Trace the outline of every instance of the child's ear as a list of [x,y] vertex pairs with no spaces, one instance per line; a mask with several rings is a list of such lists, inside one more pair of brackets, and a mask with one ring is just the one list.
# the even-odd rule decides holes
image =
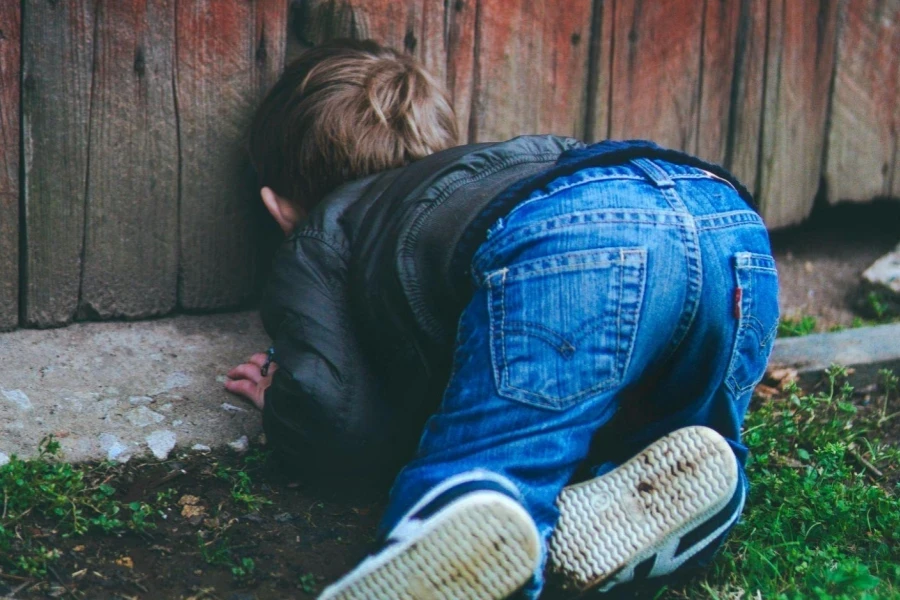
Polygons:
[[289,236],[298,223],[301,217],[300,213],[291,202],[275,193],[270,187],[263,187],[260,191],[261,198],[268,211],[285,234]]

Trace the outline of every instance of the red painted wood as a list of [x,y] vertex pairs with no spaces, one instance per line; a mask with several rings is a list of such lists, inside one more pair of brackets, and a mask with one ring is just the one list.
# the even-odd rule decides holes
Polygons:
[[797,2],[790,0],[770,0],[768,20],[768,48],[766,62],[761,151],[759,159],[758,200],[769,228],[777,228],[799,223],[809,215],[821,181],[829,93],[834,62],[839,1]]
[[287,20],[287,0],[178,0],[176,7],[176,91],[178,112],[181,168],[180,187],[180,268],[179,303],[187,309],[219,308],[238,305],[246,301],[257,289],[257,256],[260,246],[255,218],[259,191],[250,187],[247,164],[241,145],[255,107],[282,68]]
[[768,21],[768,0],[749,0],[741,4],[742,8],[738,26],[739,32],[736,40],[733,89],[729,137],[727,141],[725,164],[754,194],[758,194],[757,175],[759,163],[760,137],[762,133],[763,103],[765,86],[766,62],[766,44]]
[[446,52],[444,29],[444,3],[431,0],[408,0],[400,3],[395,0],[308,0],[294,5],[294,32],[290,53],[293,58],[304,48],[337,38],[372,39],[392,48],[414,54],[436,78],[445,78]]
[[701,104],[700,82],[703,23],[704,14],[696,0],[671,0],[667,2],[644,2],[636,0],[616,0],[609,12],[612,23],[609,111],[611,139],[647,138],[669,147],[696,152]]
[[586,0],[575,0],[567,2],[512,0],[458,0],[449,5],[448,79],[462,128],[470,141],[500,140],[524,133],[550,133],[584,136],[592,3]]
[[20,124],[19,120],[21,19],[20,4],[16,2],[0,3],[0,331],[16,327],[18,320],[19,268],[19,170]]
[[846,200],[864,201],[877,197],[900,197],[900,74],[900,0],[851,0],[844,5],[841,31],[838,47],[830,132],[827,153],[826,177],[828,197],[831,202]]
[[725,0],[706,0],[704,14],[700,87],[700,104],[695,154],[719,164],[724,163],[728,149],[729,120],[730,116],[735,69],[735,58],[739,31],[741,3]]

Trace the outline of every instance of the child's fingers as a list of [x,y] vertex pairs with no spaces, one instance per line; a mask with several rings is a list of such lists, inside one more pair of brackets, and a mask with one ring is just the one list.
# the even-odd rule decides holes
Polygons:
[[262,368],[267,361],[268,357],[267,353],[260,352],[254,354],[250,357],[248,362]]
[[262,377],[260,369],[257,365],[249,363],[245,363],[240,365],[239,365],[227,373],[227,377],[234,379],[244,379],[252,381],[255,384],[259,382]]
[[238,380],[226,381],[225,386],[226,390],[244,398],[256,404],[257,384],[246,379],[236,379]]

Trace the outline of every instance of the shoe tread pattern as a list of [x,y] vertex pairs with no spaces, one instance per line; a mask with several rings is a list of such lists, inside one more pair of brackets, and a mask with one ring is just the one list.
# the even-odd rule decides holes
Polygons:
[[712,516],[727,504],[736,489],[738,478],[736,461],[728,444],[719,434],[705,427],[687,427],[662,438],[607,475],[564,489],[557,502],[561,513],[550,546],[550,565],[554,575],[566,589],[585,590],[597,586],[627,565],[636,563],[650,556],[674,537],[684,534]]

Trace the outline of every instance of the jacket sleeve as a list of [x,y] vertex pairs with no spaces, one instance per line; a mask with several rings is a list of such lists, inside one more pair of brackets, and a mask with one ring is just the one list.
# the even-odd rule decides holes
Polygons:
[[276,255],[271,279],[263,299],[261,310],[264,326],[273,340],[274,360],[278,366],[265,397],[263,423],[269,445],[287,468],[302,473],[319,473],[338,476],[393,468],[410,447],[401,441],[410,437],[395,430],[399,421],[383,397],[380,383],[360,342],[357,329],[352,323],[348,293],[346,256],[339,244],[313,232],[300,232],[289,239]]

